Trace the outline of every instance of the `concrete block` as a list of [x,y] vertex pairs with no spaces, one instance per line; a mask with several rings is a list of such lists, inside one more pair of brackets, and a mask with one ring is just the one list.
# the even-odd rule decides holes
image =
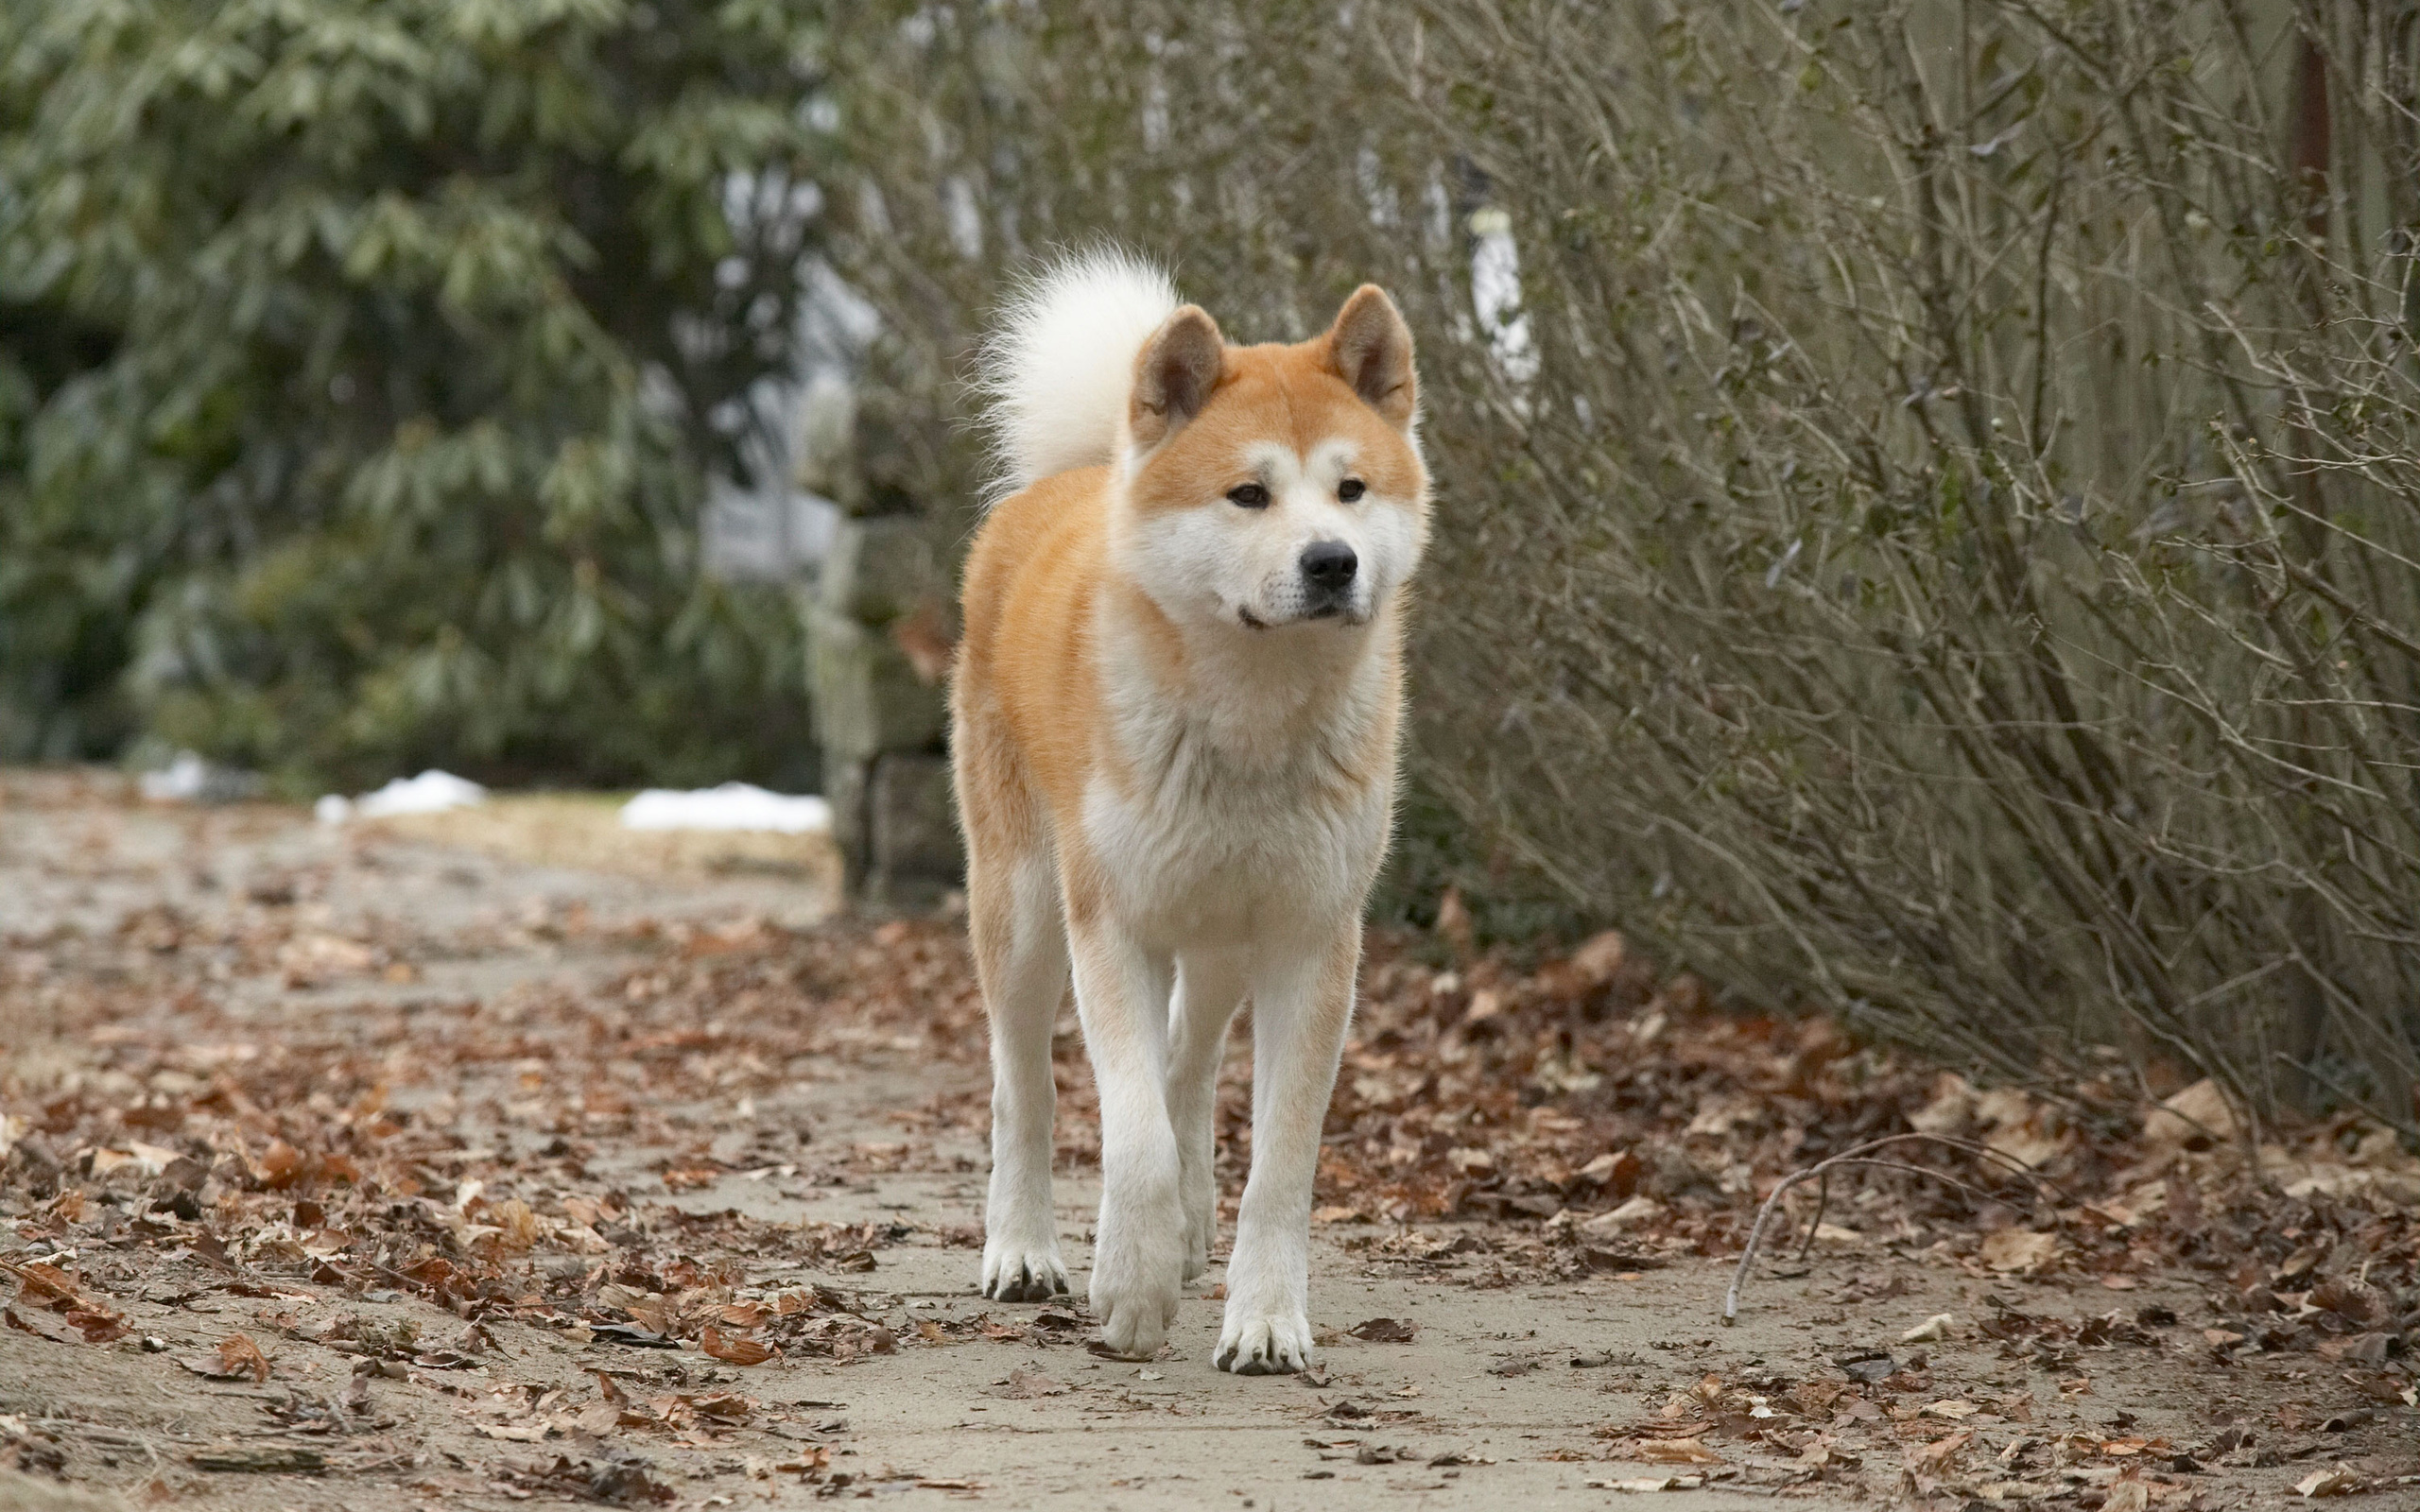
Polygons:
[[840,521],[825,557],[816,600],[825,610],[875,627],[908,617],[927,604],[947,604],[953,595],[952,570],[934,524],[914,516],[882,516]]
[[951,884],[960,877],[963,865],[954,810],[949,760],[938,754],[892,753],[875,761],[868,802],[873,869],[890,887],[911,882]]
[[845,886],[852,895],[860,893],[872,865],[869,793],[872,761],[827,761],[823,789],[834,815],[833,838],[842,856]]
[[912,751],[937,747],[944,738],[947,725],[946,692],[940,683],[926,681],[889,633],[815,607],[807,613],[810,688],[819,740],[828,770],[888,751]]

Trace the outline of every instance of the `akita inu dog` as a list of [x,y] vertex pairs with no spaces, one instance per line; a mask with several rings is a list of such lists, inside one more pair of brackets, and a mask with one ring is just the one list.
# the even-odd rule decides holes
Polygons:
[[981,1284],[987,1297],[1034,1301],[1067,1289],[1052,1212],[1052,1024],[1070,973],[1101,1105],[1103,1182],[1089,1294],[1108,1348],[1133,1358],[1161,1348],[1183,1284],[1205,1271],[1216,1231],[1214,1090],[1225,1032],[1242,1001],[1253,1005],[1253,1127],[1216,1365],[1244,1374],[1292,1372],[1308,1363],[1308,1225],[1322,1129],[1354,1001],[1364,901],[1390,837],[1396,777],[1407,589],[1427,540],[1429,482],[1419,449],[1412,336],[1392,301],[1374,285],[1355,292],[1325,334],[1297,345],[1229,346],[1208,313],[1179,301],[1165,275],[1119,254],[1098,251],[1060,264],[1027,288],[990,350],[985,379],[1010,491],[989,510],[966,567],[953,696],[955,782],[968,846],[972,938],[992,1030],[994,1132]]

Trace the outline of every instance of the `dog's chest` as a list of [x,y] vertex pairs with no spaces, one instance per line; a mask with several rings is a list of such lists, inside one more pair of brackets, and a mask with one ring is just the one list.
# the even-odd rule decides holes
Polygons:
[[1169,946],[1248,941],[1276,933],[1331,928],[1338,918],[1357,909],[1384,843],[1391,797],[1384,782],[1358,777],[1338,755],[1350,730],[1325,729],[1284,751],[1236,751],[1199,727],[1169,720],[1128,744],[1127,782],[1098,783],[1086,799],[1085,826],[1088,847],[1103,868],[1119,909],[1132,926]]

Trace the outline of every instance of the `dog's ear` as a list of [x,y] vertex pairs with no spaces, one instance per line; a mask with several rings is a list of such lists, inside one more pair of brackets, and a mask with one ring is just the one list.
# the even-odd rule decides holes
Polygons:
[[1346,301],[1328,333],[1329,367],[1366,402],[1398,430],[1409,431],[1417,409],[1412,334],[1391,298],[1375,284],[1363,284]]
[[1209,314],[1189,303],[1173,312],[1145,346],[1138,358],[1134,387],[1130,406],[1130,422],[1136,446],[1146,452],[1157,447],[1198,414],[1217,386],[1224,367],[1224,337]]

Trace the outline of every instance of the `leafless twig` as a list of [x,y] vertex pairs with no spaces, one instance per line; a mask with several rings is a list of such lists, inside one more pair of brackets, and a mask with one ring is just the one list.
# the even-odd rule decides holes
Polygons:
[[[2009,1175],[2020,1177],[2064,1199],[2059,1187],[2026,1163],[2005,1153],[1976,1142],[1930,1133],[1901,1133],[1868,1141],[1781,1178],[1760,1206],[1725,1296],[1720,1321],[1727,1327],[1735,1324],[1740,1291],[1757,1255],[1767,1225],[1788,1191],[1809,1178],[1826,1182],[1835,1170],[1859,1167],[1888,1169],[1938,1180],[1981,1196],[1988,1194],[1955,1176],[1905,1162],[1874,1159],[1873,1151],[1907,1143],[1930,1143],[1959,1151],[1995,1164]],[[1810,1225],[1808,1243],[1813,1243],[1813,1229]],[[1820,1223],[1822,1210],[1820,1203],[1816,1221]]]
[[2309,41],[2272,5],[2277,45],[2245,45],[2221,6],[1869,0],[1824,8],[1567,6],[1455,0],[1332,9],[1066,0],[1006,10],[979,0],[869,0],[834,26],[869,194],[834,196],[835,255],[904,358],[874,376],[920,414],[963,405],[950,377],[1000,296],[996,250],[1115,234],[1178,265],[1185,290],[1245,339],[1309,337],[1360,279],[1386,283],[1419,333],[1424,444],[1442,501],[1415,641],[1414,748],[1396,903],[1425,905],[1451,880],[1505,923],[1612,921],[1751,1005],[1825,1007],[1881,1036],[2010,1080],[2100,1074],[2104,1046],[2214,1077],[2253,1125],[2332,1101],[2407,1122],[2420,1061],[2420,129],[2409,37],[2340,28],[2322,108],[2277,118]]

